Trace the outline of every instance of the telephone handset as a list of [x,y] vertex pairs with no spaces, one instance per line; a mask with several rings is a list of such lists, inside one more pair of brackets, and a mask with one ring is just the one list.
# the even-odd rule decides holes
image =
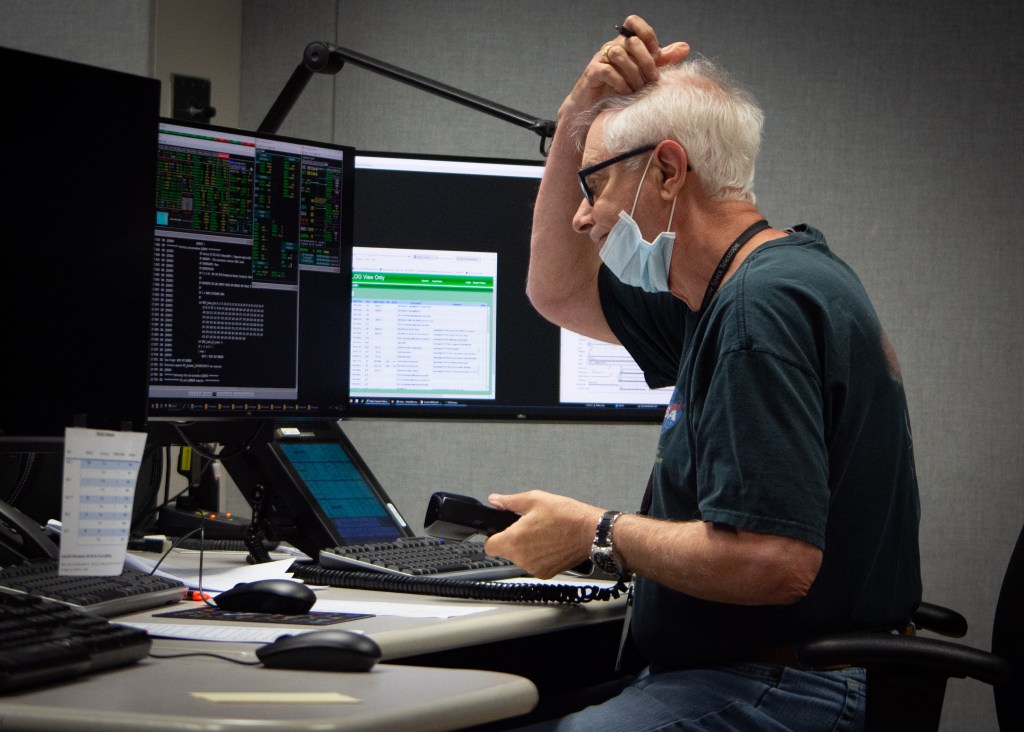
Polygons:
[[0,499],[0,566],[9,566],[33,559],[59,559],[59,548],[42,527],[35,521],[18,509]]
[[427,534],[438,538],[462,541],[476,535],[490,536],[507,528],[520,518],[519,514],[487,506],[472,497],[444,492],[434,492],[429,500],[424,525]]
[[[427,534],[437,538],[462,541],[478,535],[489,536],[508,528],[521,517],[516,513],[487,506],[472,497],[444,492],[434,492],[429,500],[424,525]],[[597,579],[616,579],[616,576],[604,572],[595,566],[591,560],[587,559],[572,569],[569,573]]]

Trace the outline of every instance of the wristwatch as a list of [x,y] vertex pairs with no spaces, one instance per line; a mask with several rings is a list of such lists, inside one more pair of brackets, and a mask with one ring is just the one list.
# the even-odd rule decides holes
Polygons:
[[617,563],[614,556],[612,537],[612,529],[615,523],[622,513],[618,511],[607,511],[602,516],[597,525],[595,536],[590,555],[591,560],[596,567],[610,575],[623,576],[627,574],[626,570]]

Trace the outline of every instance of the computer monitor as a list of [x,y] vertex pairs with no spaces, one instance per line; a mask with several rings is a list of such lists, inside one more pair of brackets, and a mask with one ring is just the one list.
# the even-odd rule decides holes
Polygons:
[[668,390],[649,390],[638,366],[622,347],[588,339],[558,328],[537,314],[525,294],[533,211],[543,162],[365,152],[356,154],[352,306],[351,416],[620,421],[660,421],[669,398]]
[[0,121],[0,202],[3,248],[0,331],[5,361],[0,386],[0,448],[17,452],[60,451],[59,440],[69,425],[105,430],[145,428],[149,296],[152,267],[152,219],[160,87],[158,80],[0,47],[0,76],[7,105]]
[[148,401],[150,422],[211,423],[202,439],[226,444],[246,433],[227,429],[253,421],[271,423],[339,420],[348,409],[353,157],[352,147],[166,119],[160,121],[158,143],[154,148],[157,161],[156,212],[149,231],[154,250]]

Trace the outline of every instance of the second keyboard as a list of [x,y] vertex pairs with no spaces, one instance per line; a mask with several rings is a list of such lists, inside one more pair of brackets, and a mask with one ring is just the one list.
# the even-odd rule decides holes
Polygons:
[[450,542],[430,537],[414,537],[390,542],[342,546],[321,550],[318,563],[324,568],[354,571],[374,571],[407,576],[438,576],[465,579],[480,579],[491,580],[525,575],[526,571],[505,558],[488,556],[477,542]]
[[79,606],[106,617],[159,607],[181,601],[188,589],[182,582],[126,568],[119,576],[60,576],[58,560],[33,560],[32,562],[0,569],[0,587],[5,587],[29,594]]

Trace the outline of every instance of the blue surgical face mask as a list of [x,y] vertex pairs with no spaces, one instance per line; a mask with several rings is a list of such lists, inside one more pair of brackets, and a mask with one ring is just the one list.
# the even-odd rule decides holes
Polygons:
[[[606,266],[625,284],[642,288],[648,292],[669,292],[668,274],[675,238],[674,232],[666,231],[659,234],[653,242],[644,241],[639,227],[632,217],[623,210],[619,215],[619,219],[611,230],[599,254]],[[653,153],[645,168],[633,205],[635,211],[641,188],[653,158]],[[671,226],[676,200],[674,198],[667,229]]]

